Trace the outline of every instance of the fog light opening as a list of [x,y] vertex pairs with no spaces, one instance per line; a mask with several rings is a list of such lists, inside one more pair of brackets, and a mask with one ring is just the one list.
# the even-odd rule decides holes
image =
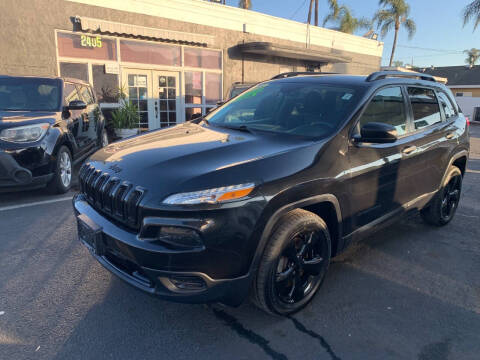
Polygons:
[[187,291],[198,291],[203,290],[207,288],[207,284],[202,278],[197,276],[183,275],[176,275],[168,277],[174,287],[180,290]]

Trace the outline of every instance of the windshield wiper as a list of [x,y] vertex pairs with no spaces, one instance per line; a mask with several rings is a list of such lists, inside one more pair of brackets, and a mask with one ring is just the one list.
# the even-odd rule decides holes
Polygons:
[[251,133],[253,133],[251,129],[245,125],[236,126],[232,126],[221,124],[214,124],[228,129],[229,129],[246,132]]

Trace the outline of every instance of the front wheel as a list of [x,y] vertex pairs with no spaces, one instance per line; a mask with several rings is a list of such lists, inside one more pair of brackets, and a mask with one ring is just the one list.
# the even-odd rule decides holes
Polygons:
[[427,207],[421,210],[421,216],[426,223],[436,226],[442,226],[448,224],[453,218],[458,207],[460,199],[462,184],[462,174],[459,168],[453,165],[448,172],[442,187],[434,197],[430,205]]
[[321,218],[310,212],[300,209],[296,209],[283,216],[279,221],[279,225],[271,236],[266,246],[254,283],[252,296],[256,305],[266,312],[282,315],[287,315],[299,311],[312,299],[323,281],[329,265],[331,253],[331,241],[327,226]]
[[58,152],[56,157],[54,177],[48,185],[48,188],[50,192],[58,194],[66,193],[71,187],[73,169],[72,162],[72,158],[69,149],[65,146],[61,146]]

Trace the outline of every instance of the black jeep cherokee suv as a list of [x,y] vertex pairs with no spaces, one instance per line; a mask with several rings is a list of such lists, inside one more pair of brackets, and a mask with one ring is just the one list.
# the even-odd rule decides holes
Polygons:
[[92,92],[91,86],[79,80],[73,79],[37,77],[22,77],[0,76],[0,191],[8,191],[15,189],[35,188],[47,184],[52,192],[61,193],[68,191],[71,186],[73,164],[83,160],[108,142],[107,134],[104,128],[104,118]]
[[418,209],[429,224],[446,225],[453,217],[458,204],[469,148],[468,124],[447,88],[427,75],[413,73],[379,72],[366,77],[341,75],[295,76],[261,83],[229,101],[203,118],[167,129],[159,130],[110,145],[94,154],[80,171],[81,192],[73,199],[80,239],[102,265],[133,286],[166,299],[184,302],[221,302],[232,305],[240,304],[250,291],[255,304],[270,313],[287,314],[299,310],[311,300],[324,279],[331,258],[346,248],[349,244],[410,210]]

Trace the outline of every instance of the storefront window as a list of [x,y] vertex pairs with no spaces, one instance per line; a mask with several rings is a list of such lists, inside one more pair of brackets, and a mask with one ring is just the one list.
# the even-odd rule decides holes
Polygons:
[[76,63],[60,62],[60,76],[78,79],[87,82],[89,81],[88,76],[88,64]]
[[145,42],[121,40],[120,43],[120,52],[122,61],[139,63],[175,66],[180,66],[180,47],[174,46],[157,44]]
[[210,69],[221,69],[221,52],[217,51],[197,48],[190,48],[184,47],[184,56],[185,66],[192,67],[196,67]]
[[215,104],[222,99],[221,92],[221,86],[222,78],[221,74],[209,73],[205,73],[206,96],[206,104]]
[[185,72],[185,104],[202,104],[202,92],[203,88],[202,73],[200,72]]
[[57,33],[58,53],[60,57],[83,58],[106,60],[117,60],[116,51],[116,44],[115,40],[94,35],[88,34],[79,34]]
[[118,97],[119,93],[118,78],[118,74],[109,74],[105,73],[105,65],[92,65],[93,86],[98,102],[103,103],[115,103],[119,100]]

